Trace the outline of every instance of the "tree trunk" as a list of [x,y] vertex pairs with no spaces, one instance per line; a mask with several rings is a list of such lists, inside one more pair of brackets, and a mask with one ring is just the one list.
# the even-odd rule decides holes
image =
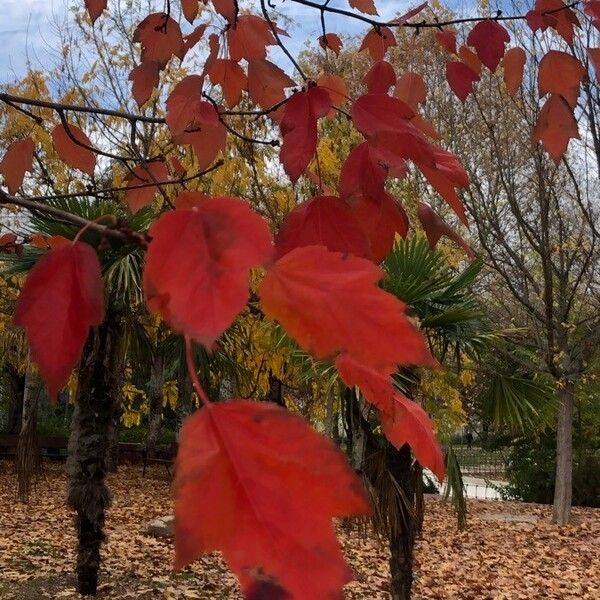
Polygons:
[[16,455],[17,493],[19,501],[25,503],[29,501],[32,479],[41,467],[41,458],[40,449],[37,442],[37,422],[38,402],[41,386],[27,371],[25,381],[22,406],[22,415],[21,428],[17,444]]
[[270,372],[268,379],[269,387],[267,395],[267,400],[280,406],[286,409],[286,407],[283,395],[283,385],[280,379],[278,378]]
[[187,371],[180,367],[178,375],[177,386],[178,394],[176,408],[176,428],[177,440],[179,440],[179,435],[182,424],[184,420],[192,411],[192,387],[190,379],[187,375]]
[[118,367],[118,329],[115,317],[109,313],[101,326],[91,331],[86,342],[79,371],[79,381],[76,406],[73,416],[67,464],[68,486],[68,504],[77,512],[75,521],[78,538],[77,571],[77,591],[83,595],[95,595],[97,591],[98,575],[100,564],[100,550],[104,537],[103,529],[106,509],[110,501],[109,491],[105,483],[107,468],[107,453],[112,416],[119,391],[116,386]]
[[391,596],[392,600],[410,600],[413,577],[413,553],[415,537],[414,522],[414,500],[415,490],[410,447],[406,444],[398,451],[388,444],[388,450],[386,454],[386,466],[389,471],[401,488],[400,502],[404,502],[401,511],[403,522],[398,524],[391,533],[389,541],[390,551]]
[[161,355],[157,352],[152,361],[149,388],[149,403],[148,432],[146,442],[146,449],[148,457],[153,458],[156,456],[156,449],[159,442],[160,436],[162,412],[163,369],[163,360]]
[[572,493],[572,457],[573,451],[572,444],[573,422],[574,388],[574,383],[567,380],[564,385],[559,391],[559,411],[557,431],[556,462],[556,469],[553,511],[553,522],[559,525],[566,525],[570,520]]
[[9,434],[16,434],[20,432],[22,421],[22,413],[23,401],[25,390],[25,377],[18,372],[19,371],[7,362],[6,367],[7,378],[9,383],[9,403],[6,428],[5,432]]
[[415,513],[415,535],[420,537],[422,533],[424,517],[424,496],[423,473],[423,468],[417,461],[414,464],[415,492],[415,500],[414,505]]

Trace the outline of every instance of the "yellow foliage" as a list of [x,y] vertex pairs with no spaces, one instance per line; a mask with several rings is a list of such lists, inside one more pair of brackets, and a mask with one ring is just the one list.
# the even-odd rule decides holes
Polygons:
[[443,437],[449,437],[465,423],[466,417],[463,407],[459,390],[460,378],[450,370],[419,370],[421,377],[417,397],[421,402],[425,409],[429,413],[437,427],[438,433]]

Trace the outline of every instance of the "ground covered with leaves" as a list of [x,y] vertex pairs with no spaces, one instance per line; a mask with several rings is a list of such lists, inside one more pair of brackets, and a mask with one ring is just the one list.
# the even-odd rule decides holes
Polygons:
[[[596,600],[600,597],[600,510],[574,509],[575,523],[562,529],[551,525],[549,507],[527,504],[471,501],[469,523],[466,531],[458,532],[450,508],[435,498],[427,498],[425,532],[417,545],[414,594],[416,600],[436,599],[477,600],[583,599]],[[107,519],[107,533],[99,597],[103,600],[174,600],[191,598],[219,600],[240,598],[235,579],[217,555],[208,556],[179,573],[172,572],[173,549],[170,541],[145,535],[142,531],[150,520],[171,513],[169,479],[164,469],[153,469],[143,479],[141,466],[127,466],[109,478],[114,500]],[[7,600],[75,598],[73,573],[75,538],[71,515],[64,502],[66,482],[61,465],[46,465],[28,506],[17,503],[11,464],[0,462],[0,599]],[[343,548],[355,574],[355,581],[346,587],[346,598],[354,600],[389,599],[387,553],[384,545],[358,528],[340,531]],[[523,516],[531,522],[518,522]]]

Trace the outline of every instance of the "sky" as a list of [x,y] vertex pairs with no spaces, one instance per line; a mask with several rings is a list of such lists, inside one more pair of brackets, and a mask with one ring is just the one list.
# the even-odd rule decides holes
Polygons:
[[[64,22],[68,17],[68,7],[74,0],[0,0],[2,7],[0,14],[0,84],[9,83],[21,78],[25,73],[28,60],[37,67],[49,61],[48,55],[57,49],[55,33],[57,25]],[[276,0],[275,4],[298,24],[293,34],[290,49],[295,55],[301,49],[307,39],[314,40],[320,35],[321,29],[318,10],[287,2]],[[343,34],[353,34],[366,31],[366,25],[352,19],[326,15],[327,31]],[[375,0],[381,19],[390,19],[396,15],[419,3],[418,0]],[[330,5],[345,9],[349,8],[347,0],[331,0]],[[164,3],[160,0],[155,1],[156,10],[160,10]],[[84,0],[76,0],[83,6]],[[111,3],[118,0],[109,0],[109,10]],[[456,4],[456,0],[452,0],[451,4]]]

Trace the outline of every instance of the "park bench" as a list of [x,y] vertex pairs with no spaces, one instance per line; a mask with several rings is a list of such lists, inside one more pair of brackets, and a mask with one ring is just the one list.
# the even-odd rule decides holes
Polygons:
[[158,445],[152,457],[149,455],[148,451],[144,446],[143,465],[143,469],[142,476],[145,477],[147,465],[151,463],[164,465],[170,478],[171,476],[171,469],[174,463],[175,458],[177,454],[177,443],[165,445]]
[[[43,457],[55,460],[66,458],[67,452],[68,438],[59,436],[41,436],[36,440],[41,451]],[[16,454],[19,434],[0,434],[0,458],[14,458]]]

